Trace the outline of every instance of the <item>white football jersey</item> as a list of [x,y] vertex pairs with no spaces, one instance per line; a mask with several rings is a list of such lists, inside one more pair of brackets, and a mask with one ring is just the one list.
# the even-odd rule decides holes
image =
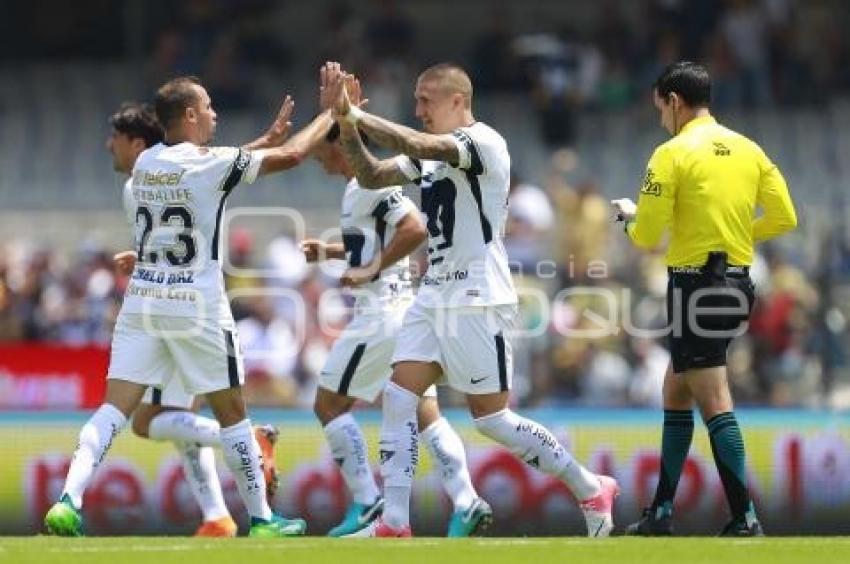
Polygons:
[[135,248],[138,258],[124,298],[122,313],[132,313],[232,321],[232,315],[225,291],[220,261],[221,253],[220,229],[227,197],[239,182],[252,182],[256,179],[262,159],[262,152],[252,152],[233,147],[206,148],[185,142],[171,146],[160,143],[149,148],[139,155],[128,183],[130,193],[125,192],[125,207],[134,232]]
[[423,212],[427,215],[429,265],[419,287],[417,302],[426,307],[458,307],[517,303],[517,298],[503,241],[507,215],[510,171],[510,158],[505,141],[500,134],[484,123],[477,122],[470,126],[457,129],[452,134],[458,147],[459,161],[456,166],[440,161],[419,161],[404,155],[396,157],[399,167],[407,177],[421,188]]
[[[402,194],[401,187],[396,186],[373,190],[361,188],[355,178],[347,184],[343,198],[340,223],[347,262],[350,267],[364,266],[370,263],[392,238],[395,233],[395,226],[409,213],[418,211],[414,203]],[[363,285],[353,292],[357,298],[355,306],[358,311],[372,310],[392,305],[400,299],[411,299],[413,294],[409,268],[409,259],[405,257],[392,266],[381,271],[372,282]]]

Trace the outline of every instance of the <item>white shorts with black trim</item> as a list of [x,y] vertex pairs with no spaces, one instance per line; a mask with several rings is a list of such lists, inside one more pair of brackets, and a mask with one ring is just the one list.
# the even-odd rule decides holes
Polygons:
[[108,378],[119,379],[157,388],[163,391],[172,390],[169,386],[175,379],[187,396],[200,395],[240,386],[244,383],[244,370],[241,349],[233,323],[186,317],[174,317],[136,314],[120,314],[113,335]]
[[428,308],[415,303],[408,310],[397,338],[392,363],[407,361],[436,362],[443,368],[443,378],[439,381],[465,394],[478,395],[507,391],[511,388],[513,362],[510,336],[514,328],[518,307],[513,304],[448,308]]
[[151,386],[147,389],[142,399],[142,403],[157,406],[185,409],[190,410],[194,406],[195,396],[185,392],[182,383],[178,377],[172,377],[166,385],[162,389]]
[[[409,301],[401,305],[372,314],[356,314],[339,337],[334,343],[320,375],[319,384],[322,388],[344,396],[361,399],[368,402],[374,402],[383,390],[392,373],[391,360],[396,344],[396,336],[402,324]],[[432,386],[424,393],[425,397],[437,397],[436,387]]]

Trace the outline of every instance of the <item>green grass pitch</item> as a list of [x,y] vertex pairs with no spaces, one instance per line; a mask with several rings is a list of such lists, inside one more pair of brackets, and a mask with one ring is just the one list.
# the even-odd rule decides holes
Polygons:
[[512,538],[456,539],[422,538],[406,540],[384,539],[328,539],[322,538],[270,539],[202,539],[171,537],[127,537],[66,539],[46,537],[0,537],[0,562],[7,564],[49,563],[124,564],[148,563],[161,564],[242,564],[299,563],[321,564],[398,563],[456,564],[479,563],[540,564],[544,562],[606,564],[654,563],[767,564],[800,563],[829,564],[850,562],[850,537],[817,537],[742,539],[679,538],[671,539],[649,539],[617,538],[595,540],[575,538]]

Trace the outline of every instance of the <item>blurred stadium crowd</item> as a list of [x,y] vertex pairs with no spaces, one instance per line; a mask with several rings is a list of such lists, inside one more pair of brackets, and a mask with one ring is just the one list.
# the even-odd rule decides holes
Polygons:
[[[515,397],[525,405],[660,405],[660,384],[669,358],[663,340],[622,329],[625,317],[637,328],[663,328],[666,274],[661,253],[643,257],[628,249],[611,219],[606,192],[595,178],[573,178],[568,174],[574,167],[578,117],[590,112],[628,112],[648,105],[648,87],[659,69],[678,58],[705,60],[713,75],[716,108],[811,106],[850,96],[850,11],[842,0],[661,0],[625,2],[599,1],[593,25],[577,25],[566,15],[535,28],[516,29],[512,3],[472,2],[487,9],[476,33],[448,41],[463,47],[456,57],[472,71],[477,93],[522,95],[533,104],[548,168],[531,180],[515,177],[506,245],[523,295],[523,323],[531,335],[516,339]],[[77,10],[78,3],[52,2],[54,16],[35,25],[25,56],[35,60],[62,58],[70,50],[85,59],[110,59],[121,44],[120,56],[143,56],[147,87],[178,73],[201,74],[220,112],[254,107],[252,77],[255,70],[299,72],[331,57],[363,75],[376,113],[410,122],[409,83],[422,62],[432,59],[433,28],[416,15],[428,2],[373,1],[362,16],[358,2],[327,2],[323,22],[307,55],[274,26],[281,3],[263,0],[181,2],[175,11],[166,0],[152,0],[137,14],[114,2],[86,2],[102,10]],[[840,227],[824,240],[805,227],[788,245],[761,248],[753,273],[760,297],[748,334],[730,350],[730,375],[739,403],[781,406],[850,406],[850,329],[850,248]],[[312,401],[316,378],[345,313],[325,315],[324,327],[315,320],[327,290],[337,287],[332,273],[306,267],[294,240],[282,235],[266,248],[257,244],[249,230],[229,230],[230,261],[237,267],[272,269],[273,277],[227,276],[229,289],[272,288],[271,294],[234,301],[248,372],[248,399],[259,404],[309,406]],[[32,241],[0,242],[0,341],[29,340],[108,344],[126,281],[112,271],[111,254],[125,248],[85,240],[72,255]],[[103,20],[148,16],[137,35],[103,24]],[[526,10],[557,11],[558,2],[525,2]],[[32,7],[15,1],[10,15],[25,16]],[[347,300],[344,296],[330,302],[332,312]],[[298,295],[305,310],[295,307],[291,295]]]
[[[573,187],[554,174],[551,183],[541,187],[517,182],[512,192],[510,219],[506,242],[522,297],[522,336],[515,339],[515,385],[518,399],[525,404],[659,405],[661,381],[669,359],[663,340],[640,331],[665,327],[664,297],[666,273],[661,252],[648,257],[626,252],[617,230],[611,226],[608,203],[591,183]],[[317,376],[337,332],[345,324],[345,296],[332,293],[337,284],[333,269],[308,269],[293,239],[282,235],[266,249],[257,249],[249,231],[238,227],[229,233],[229,258],[235,269],[227,278],[227,287],[239,297],[233,302],[246,359],[249,397],[257,404],[310,406]],[[747,337],[738,340],[730,353],[730,372],[740,403],[786,405],[822,405],[847,373],[847,326],[850,262],[846,260],[831,291],[843,293],[842,306],[826,304],[820,278],[788,261],[779,249],[766,247],[759,256],[753,272],[760,296]],[[127,279],[114,274],[110,255],[124,247],[106,248],[90,241],[74,257],[25,245],[0,245],[0,340],[43,340],[74,344],[99,343],[107,346]],[[262,269],[266,276],[243,276],[250,269]]]

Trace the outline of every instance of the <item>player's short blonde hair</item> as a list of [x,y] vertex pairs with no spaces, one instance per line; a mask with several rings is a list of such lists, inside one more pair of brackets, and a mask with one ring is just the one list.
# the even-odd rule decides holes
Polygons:
[[447,94],[459,93],[463,96],[465,107],[470,108],[472,103],[473,89],[469,76],[462,67],[454,63],[440,63],[425,69],[419,76],[418,81],[432,81],[437,82],[442,90]]

